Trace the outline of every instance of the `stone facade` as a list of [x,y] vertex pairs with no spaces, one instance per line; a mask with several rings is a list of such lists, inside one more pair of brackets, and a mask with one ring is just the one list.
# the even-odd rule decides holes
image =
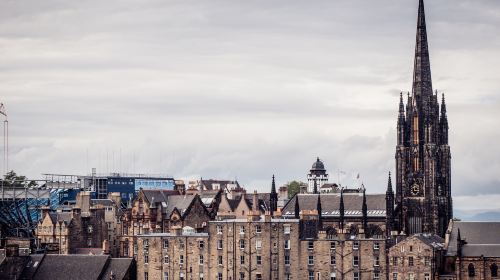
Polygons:
[[109,254],[109,238],[116,238],[108,230],[108,225],[112,227],[116,225],[112,223],[110,216],[109,225],[106,221],[106,212],[115,213],[118,206],[110,199],[102,199],[96,200],[90,199],[90,192],[80,192],[77,196],[76,204],[62,206],[54,212],[51,212],[49,208],[44,208],[43,213],[43,217],[38,224],[36,231],[36,239],[38,243],[38,247],[46,249],[48,253],[71,254],[78,253],[78,250],[84,248],[99,248]]
[[154,190],[145,190],[141,189],[133,203],[125,212],[121,217],[120,256],[126,257],[137,255],[137,236],[150,233],[166,233],[170,232],[171,228],[180,228],[188,226],[193,228],[198,232],[207,232],[208,222],[211,218],[209,212],[201,200],[199,195],[179,195],[176,191]]
[[184,230],[180,229],[175,229],[170,233],[157,233],[146,235],[140,235],[138,238],[138,252],[137,256],[138,264],[137,271],[138,279],[154,280],[185,279],[213,279],[209,273],[210,266],[209,259],[209,242],[207,233],[195,233],[192,228],[186,227]]
[[391,247],[388,254],[389,266],[389,280],[424,280],[439,279],[438,274],[439,276],[444,247],[444,239],[436,235],[426,234],[417,234],[406,238]]

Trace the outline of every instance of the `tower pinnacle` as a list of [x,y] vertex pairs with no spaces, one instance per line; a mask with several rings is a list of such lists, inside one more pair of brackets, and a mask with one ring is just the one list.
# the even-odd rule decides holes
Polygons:
[[432,83],[431,74],[429,53],[427,35],[425,15],[424,2],[423,0],[419,0],[418,18],[416,39],[415,54],[414,68],[413,87],[413,94],[418,100],[418,96],[422,97],[432,95]]

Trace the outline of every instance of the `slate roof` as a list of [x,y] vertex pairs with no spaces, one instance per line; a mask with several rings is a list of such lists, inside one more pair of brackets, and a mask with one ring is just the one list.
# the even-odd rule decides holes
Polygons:
[[[318,195],[316,194],[298,194],[289,200],[282,210],[282,215],[286,217],[293,217],[295,212],[295,203],[296,199],[299,199],[299,203],[300,211],[307,210],[316,210]],[[344,201],[344,217],[362,217],[362,211],[363,193],[344,193],[343,197]],[[328,193],[326,194],[321,194],[322,217],[340,217],[340,193]],[[385,217],[386,213],[386,207],[385,194],[366,194],[367,207],[368,217]]]
[[196,195],[169,195],[167,199],[166,204],[165,213],[167,217],[171,215],[174,209],[176,208],[181,212],[179,213],[184,214],[185,211],[191,204],[196,197]]
[[50,212],[48,214],[51,220],[52,224],[56,224],[60,221],[62,221],[67,225],[71,222],[72,218],[72,213],[70,212]]
[[94,280],[99,279],[109,257],[110,256],[99,256],[77,255],[52,255],[48,254],[44,258],[34,276],[33,280],[43,280],[47,279],[56,280],[64,280],[68,279],[77,280]]
[[168,197],[172,195],[179,195],[179,191],[175,190],[171,190],[153,189],[142,189],[142,191],[147,201],[151,203],[153,200],[155,203],[162,202],[167,202]]
[[202,185],[203,185],[206,190],[213,190],[213,184],[218,184],[220,185],[220,189],[225,190],[226,190],[228,184],[234,184],[236,185],[236,189],[240,189],[241,187],[238,181],[228,180],[215,180],[211,179],[209,180],[201,180]]
[[462,248],[462,256],[480,256],[482,255],[486,257],[500,257],[500,222],[471,222],[453,221],[452,228],[449,240],[447,255],[454,256],[457,254],[457,241],[458,229],[460,229],[461,238],[467,242]]
[[124,278],[129,270],[133,263],[133,259],[131,258],[111,258],[107,268],[103,275],[102,279],[111,279],[111,272],[115,276],[114,280],[115,279],[119,280]]
[[422,233],[418,234],[415,234],[414,237],[418,239],[429,246],[430,246],[437,249],[442,248],[443,248],[445,242],[443,238],[437,235],[433,234],[427,234]]

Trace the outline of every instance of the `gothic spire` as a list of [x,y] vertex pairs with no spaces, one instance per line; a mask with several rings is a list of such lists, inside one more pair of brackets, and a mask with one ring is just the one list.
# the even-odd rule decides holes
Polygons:
[[295,196],[295,205],[294,214],[296,219],[299,219],[300,217],[300,211],[299,200],[299,196],[297,193]]
[[363,224],[363,228],[365,231],[366,234],[368,221],[367,218],[367,209],[366,196],[366,192],[367,191],[363,190],[363,197],[362,208]]
[[446,109],[445,96],[443,92],[442,96],[441,111],[441,120],[447,119],[447,113]]
[[344,228],[344,212],[345,210],[344,205],[343,194],[343,190],[341,190],[340,199],[339,211],[340,221],[340,229],[343,230]]
[[389,172],[388,180],[388,184],[386,194],[393,194],[392,183],[391,177],[391,173]]
[[399,117],[400,121],[402,118],[404,121],[405,115],[405,111],[404,107],[403,96],[402,92],[400,92],[400,96],[399,111]]
[[271,216],[273,215],[276,210],[277,212],[277,205],[278,197],[276,191],[275,181],[275,177],[273,174],[272,179],[272,184],[270,198],[270,208]]
[[415,54],[414,68],[413,89],[413,95],[416,97],[428,96],[432,95],[432,85],[430,63],[428,44],[427,36],[425,15],[424,2],[423,0],[419,0],[418,18],[416,39]]

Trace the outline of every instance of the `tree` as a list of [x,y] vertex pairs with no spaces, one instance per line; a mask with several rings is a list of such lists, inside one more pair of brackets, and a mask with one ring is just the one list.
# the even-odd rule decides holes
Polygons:
[[293,180],[295,181],[292,181],[287,184],[288,192],[288,197],[289,199],[293,197],[296,194],[300,192],[301,185],[302,186],[306,186],[306,184],[302,182],[297,181]]

